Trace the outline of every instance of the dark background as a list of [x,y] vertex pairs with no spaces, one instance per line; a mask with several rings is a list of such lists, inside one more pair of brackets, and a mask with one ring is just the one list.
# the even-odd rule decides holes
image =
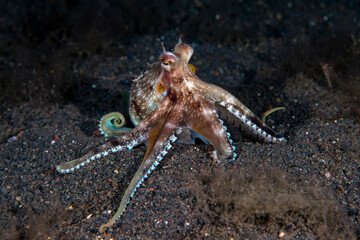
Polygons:
[[349,56],[354,47],[358,47],[359,10],[360,6],[358,1],[219,1],[158,1],[18,1],[2,2],[0,7],[1,15],[0,36],[1,70],[0,101],[8,103],[33,100],[40,100],[63,103],[69,100],[65,92],[80,80],[72,75],[73,65],[95,54],[107,55],[118,54],[117,45],[120,41],[124,46],[124,50],[119,54],[126,54],[126,48],[131,45],[132,37],[144,35],[163,36],[171,33],[175,36],[184,36],[187,41],[199,44],[207,43],[255,48],[270,42],[275,45],[271,50],[272,52],[263,56],[284,74],[293,74],[301,69],[312,76],[316,76],[313,68],[317,69],[320,61],[330,62],[341,74],[354,74],[357,62],[354,56]]

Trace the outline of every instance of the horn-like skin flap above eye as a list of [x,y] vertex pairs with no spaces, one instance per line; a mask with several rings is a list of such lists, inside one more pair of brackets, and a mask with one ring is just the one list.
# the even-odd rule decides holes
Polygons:
[[194,51],[192,47],[186,44],[182,43],[181,38],[179,38],[179,42],[176,45],[174,49],[174,53],[180,56],[181,59],[186,63],[188,63],[190,60],[192,56]]

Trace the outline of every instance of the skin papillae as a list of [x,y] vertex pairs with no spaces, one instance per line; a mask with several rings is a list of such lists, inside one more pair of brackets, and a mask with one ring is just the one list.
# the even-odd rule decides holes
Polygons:
[[[148,66],[146,71],[133,81],[131,91],[129,111],[131,120],[136,127],[132,129],[123,129],[121,125],[113,127],[108,134],[117,138],[93,150],[82,157],[56,166],[57,171],[61,173],[69,173],[90,161],[112,153],[130,149],[147,141],[147,150],[142,162],[121,199],[120,205],[116,213],[107,223],[102,225],[99,230],[102,233],[119,219],[137,188],[159,163],[178,138],[190,143],[191,134],[195,132],[205,138],[215,148],[214,158],[218,160],[232,160],[236,158],[235,149],[232,145],[232,140],[217,112],[219,108],[238,120],[243,130],[253,134],[259,140],[271,143],[277,143],[286,141],[282,136],[278,135],[271,129],[267,127],[242,103],[227,91],[217,86],[201,81],[189,67],[188,63],[193,53],[193,49],[179,40],[172,53],[164,48],[158,62]],[[108,116],[110,120],[114,116]]]

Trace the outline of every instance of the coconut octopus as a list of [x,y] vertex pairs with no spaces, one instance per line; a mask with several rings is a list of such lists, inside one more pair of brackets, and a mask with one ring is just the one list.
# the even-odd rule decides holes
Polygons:
[[132,179],[121,200],[120,205],[116,213],[107,223],[102,225],[99,230],[101,233],[113,225],[121,216],[135,191],[155,168],[164,157],[177,139],[184,143],[194,143],[194,138],[201,138],[206,143],[210,143],[216,149],[213,153],[214,158],[218,160],[231,160],[236,158],[230,135],[219,116],[219,112],[225,112],[238,120],[242,129],[253,135],[259,140],[271,143],[286,142],[285,138],[277,134],[271,129],[266,126],[241,102],[227,91],[217,86],[201,81],[190,67],[188,63],[193,53],[193,47],[183,43],[180,38],[173,51],[166,51],[164,45],[158,62],[148,65],[146,70],[134,81],[131,88],[129,112],[131,121],[136,127],[132,129],[125,128],[118,125],[118,121],[123,117],[117,113],[112,113],[105,116],[100,123],[100,129],[105,135],[118,137],[96,148],[80,158],[67,162],[62,163],[56,166],[57,171],[61,173],[69,173],[93,160],[109,154],[125,150],[129,150],[138,145],[147,142],[147,150],[140,166]]

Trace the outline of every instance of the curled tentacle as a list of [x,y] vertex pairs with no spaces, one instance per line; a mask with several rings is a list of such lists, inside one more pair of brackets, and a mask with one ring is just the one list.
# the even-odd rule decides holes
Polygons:
[[104,115],[101,119],[99,125],[99,129],[103,135],[107,136],[111,136],[118,137],[130,131],[132,129],[124,127],[125,123],[125,119],[124,115],[119,112],[111,112],[111,113]]

